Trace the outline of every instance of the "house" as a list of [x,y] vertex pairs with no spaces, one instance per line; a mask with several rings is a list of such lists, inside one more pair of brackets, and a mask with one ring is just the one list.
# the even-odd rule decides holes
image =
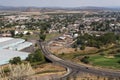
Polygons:
[[17,31],[15,31],[15,35],[19,34],[19,32]]
[[73,35],[74,38],[77,38],[78,36],[77,32],[76,34]]
[[28,32],[29,31],[24,31],[23,33],[25,36]]
[[25,25],[21,25],[21,29],[25,29],[26,26]]
[[62,36],[57,39],[64,40],[67,38],[63,36]]
[[17,29],[21,27],[18,25],[14,27]]

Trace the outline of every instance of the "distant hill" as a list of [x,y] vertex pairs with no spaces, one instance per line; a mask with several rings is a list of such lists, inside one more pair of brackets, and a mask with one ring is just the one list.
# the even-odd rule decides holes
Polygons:
[[6,6],[0,6],[0,10],[3,11],[22,11],[26,10],[26,7],[18,7]]
[[82,7],[68,8],[54,7],[19,7],[5,6],[0,6],[0,11],[25,11],[29,12],[33,11],[31,12],[40,11],[50,11],[63,10],[70,10],[74,11],[75,9],[75,11],[86,10],[109,10],[116,11],[120,11],[120,7],[91,7],[93,6]]
[[0,6],[0,10],[3,11],[28,11],[29,12],[40,11],[40,8],[34,7],[18,7],[6,6]]

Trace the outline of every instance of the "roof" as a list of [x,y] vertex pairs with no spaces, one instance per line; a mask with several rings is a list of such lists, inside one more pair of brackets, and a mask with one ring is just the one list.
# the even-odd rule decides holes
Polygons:
[[12,47],[9,48],[12,50],[21,50],[28,47],[32,45],[32,43],[30,42],[23,42],[25,43],[21,43]]
[[58,38],[63,40],[67,37],[61,37],[63,36],[60,37]]
[[14,39],[10,37],[0,37],[0,42],[8,41],[9,40]]
[[0,42],[0,49],[6,48],[16,45],[25,41],[26,40],[20,39],[11,39],[6,41]]
[[21,57],[22,60],[26,58],[27,57],[29,53],[23,52],[14,51],[10,50],[9,50],[4,49],[0,50],[0,65],[1,65],[9,63],[9,60],[13,58],[14,57],[19,57],[17,56]]
[[21,57],[22,60],[26,58],[28,55],[28,53],[24,52],[23,52],[13,51],[17,49],[18,50],[19,50],[23,49],[32,45],[33,44],[29,42],[25,42],[25,40],[23,39],[18,39],[7,37],[0,37],[0,65],[6,64],[9,63],[9,60],[15,57],[19,57],[17,56]]

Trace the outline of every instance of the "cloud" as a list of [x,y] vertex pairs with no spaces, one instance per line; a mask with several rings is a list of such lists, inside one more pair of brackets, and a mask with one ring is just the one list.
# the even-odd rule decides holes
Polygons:
[[0,5],[11,6],[35,6],[44,7],[51,6],[66,7],[73,7],[88,6],[120,6],[120,0],[0,0]]

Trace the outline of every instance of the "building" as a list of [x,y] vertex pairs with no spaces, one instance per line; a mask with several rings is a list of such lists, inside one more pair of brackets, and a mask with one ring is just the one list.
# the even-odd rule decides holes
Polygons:
[[12,50],[2,49],[1,51],[0,49],[1,54],[0,52],[0,65],[6,64],[10,62],[8,61],[14,57],[19,57],[17,56],[21,57],[22,60],[26,58],[27,57],[29,53],[23,52],[14,51]]
[[18,56],[22,58],[20,59],[25,59],[28,55],[29,53],[19,51],[25,48],[29,47],[33,44],[31,42],[27,42],[23,39],[16,38],[15,40],[15,38],[7,37],[0,37],[0,65],[7,64],[9,60],[15,57],[19,57]]

